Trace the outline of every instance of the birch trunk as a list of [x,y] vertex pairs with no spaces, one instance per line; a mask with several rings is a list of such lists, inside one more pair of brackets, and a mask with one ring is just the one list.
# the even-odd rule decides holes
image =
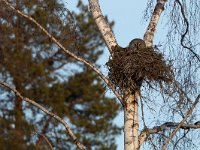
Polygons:
[[124,149],[127,150],[137,150],[139,148],[138,137],[138,130],[139,126],[138,121],[138,92],[134,92],[136,93],[132,95],[128,95],[125,100],[126,104],[124,108]]

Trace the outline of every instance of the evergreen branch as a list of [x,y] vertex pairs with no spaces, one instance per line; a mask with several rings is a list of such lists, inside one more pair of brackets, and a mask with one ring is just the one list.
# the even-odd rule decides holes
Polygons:
[[66,53],[70,55],[70,56],[83,63],[89,67],[99,75],[106,84],[113,92],[121,103],[123,106],[122,97],[118,92],[117,92],[115,88],[110,82],[108,78],[103,75],[101,71],[90,62],[89,61],[84,59],[84,58],[78,56],[71,52],[67,49],[52,35],[43,27],[33,18],[32,17],[25,14],[19,10],[17,9],[11,4],[6,0],[0,0],[1,1],[2,1],[10,8],[20,15],[33,23],[40,29],[55,43]]
[[35,102],[35,101],[25,97],[21,95],[21,94],[18,90],[13,87],[12,87],[6,83],[2,81],[0,81],[0,85],[1,85],[9,89],[15,93],[18,97],[32,105],[38,108],[44,112],[45,113],[57,120],[59,122],[63,124],[69,135],[73,140],[73,141],[77,146],[80,150],[84,150],[86,149],[85,146],[80,143],[78,139],[69,126],[64,120],[55,114],[49,111],[45,108],[39,104]]

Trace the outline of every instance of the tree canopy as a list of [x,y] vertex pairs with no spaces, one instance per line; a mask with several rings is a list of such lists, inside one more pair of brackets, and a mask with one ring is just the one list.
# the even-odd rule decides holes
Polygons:
[[[25,96],[33,99],[38,103],[44,106],[61,117],[69,121],[77,136],[84,145],[89,149],[93,148],[104,149],[116,149],[115,136],[119,134],[121,129],[112,122],[119,110],[119,104],[111,98],[105,96],[105,86],[95,73],[89,68],[63,52],[39,29],[32,23],[9,9],[1,1],[0,20],[0,79],[11,84]],[[104,44],[101,36],[86,6],[80,0],[77,5],[80,13],[75,12],[71,12],[65,8],[65,4],[57,0],[36,0],[32,1],[19,0],[10,2],[18,9],[34,18],[64,45],[68,49],[74,53],[94,63],[97,61],[103,52]],[[61,125],[51,118],[46,115],[37,108],[32,107],[28,104],[23,102],[20,98],[9,92],[4,89],[0,89],[0,150],[9,149],[13,148],[22,150],[29,149],[48,149],[47,143],[42,135],[45,135],[56,149],[73,149],[72,142]]]

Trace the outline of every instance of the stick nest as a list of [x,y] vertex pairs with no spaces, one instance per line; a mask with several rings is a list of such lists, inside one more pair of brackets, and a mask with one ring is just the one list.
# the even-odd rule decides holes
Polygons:
[[167,83],[167,84],[171,83],[173,75],[173,73],[170,65],[166,63],[162,54],[156,51],[152,48],[148,48],[137,50],[132,49],[128,48],[117,48],[115,51],[112,59],[108,61],[107,65],[109,70],[108,76],[112,84],[121,92],[129,91],[134,92],[135,90],[139,90],[141,86],[143,81],[145,80],[149,83],[155,82],[162,86],[163,81]]

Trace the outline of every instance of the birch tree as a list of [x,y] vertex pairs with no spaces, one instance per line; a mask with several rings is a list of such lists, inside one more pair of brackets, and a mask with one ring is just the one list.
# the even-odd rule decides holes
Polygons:
[[[187,147],[195,146],[194,143],[198,142],[197,137],[194,139],[188,138],[194,133],[199,133],[200,124],[199,121],[198,111],[194,111],[199,102],[200,97],[199,90],[199,83],[200,81],[198,76],[200,63],[198,47],[199,46],[198,33],[199,18],[200,14],[198,9],[199,1],[192,1],[188,2],[177,0],[156,0],[158,1],[149,0],[147,4],[147,8],[144,16],[150,19],[146,31],[145,30],[143,39],[147,47],[142,54],[138,52],[138,56],[145,57],[144,60],[150,60],[145,63],[154,66],[153,62],[155,57],[149,57],[150,54],[146,55],[146,53],[152,52],[152,54],[159,58],[162,64],[161,68],[155,68],[159,73],[162,72],[162,78],[159,74],[150,76],[152,68],[144,68],[145,72],[140,72],[142,75],[142,86],[131,91],[130,92],[131,87],[121,86],[112,81],[109,75],[107,76],[102,73],[96,66],[89,61],[77,55],[66,48],[46,29],[32,17],[23,12],[22,12],[5,0],[0,0],[3,2],[11,9],[17,13],[22,17],[30,21],[38,27],[38,31],[39,29],[68,55],[83,63],[92,69],[105,83],[108,88],[113,92],[123,108],[124,114],[124,150],[135,150],[140,149],[144,145],[148,146],[148,149],[163,149],[172,148],[177,149]],[[122,48],[118,43],[112,30],[102,12],[98,0],[88,0],[90,11],[97,26],[103,38],[110,53],[110,60],[106,63],[112,72],[114,59],[118,53],[123,55],[125,52],[129,53],[130,48]],[[155,45],[153,42],[158,23],[163,16],[164,20],[168,14],[168,18],[169,31],[167,35],[165,49],[168,49],[167,57],[164,57],[158,45]],[[65,124],[66,129],[79,149],[85,149],[85,148],[74,135],[66,123],[56,115],[50,113],[43,108],[26,98],[24,99],[48,114]],[[157,112],[159,108],[161,114],[160,116],[167,120],[163,122],[162,118],[157,118],[157,121],[152,128],[145,118],[145,114],[151,112]],[[8,84],[1,82],[1,85],[8,87],[24,100],[22,95],[17,90],[12,88]],[[156,108],[156,101],[162,99],[162,103],[160,107]],[[118,74],[120,78],[123,75],[126,79],[126,74],[119,71]],[[169,68],[170,76],[166,70],[162,71],[164,67]],[[153,96],[152,91],[158,94],[158,97]],[[149,112],[144,108],[150,108]],[[140,115],[141,113],[141,121],[139,121]],[[166,15],[162,15],[164,12]],[[137,72],[134,76],[137,76]],[[166,74],[167,78],[164,78]]]

